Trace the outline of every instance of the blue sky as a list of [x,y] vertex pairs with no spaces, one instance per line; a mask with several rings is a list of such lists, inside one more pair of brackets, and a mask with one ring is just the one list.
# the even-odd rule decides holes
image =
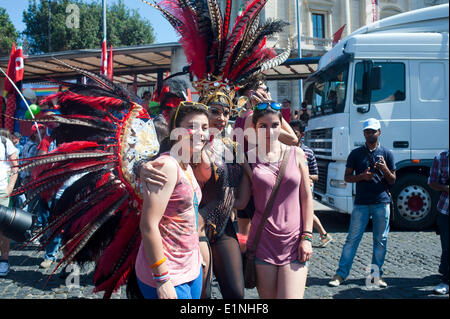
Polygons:
[[[162,16],[159,11],[151,7],[139,0],[124,0],[125,5],[132,9],[137,9],[141,17],[142,17],[150,21],[156,34],[156,43],[176,42],[178,38],[172,27]],[[5,8],[17,30],[20,32],[25,29],[25,25],[22,20],[22,13],[28,6],[29,0],[0,0],[0,7]],[[101,3],[101,0],[84,0],[87,2],[89,1]],[[107,4],[112,4],[116,0],[107,0]]]

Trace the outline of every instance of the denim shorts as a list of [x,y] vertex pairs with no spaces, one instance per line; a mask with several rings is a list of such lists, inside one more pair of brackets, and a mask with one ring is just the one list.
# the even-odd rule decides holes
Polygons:
[[[192,281],[187,283],[181,284],[174,287],[177,294],[178,299],[200,299],[202,288],[202,281],[203,277],[202,274],[202,270],[200,267],[200,273],[198,277]],[[141,292],[145,299],[158,299],[156,288],[147,285],[140,280],[136,277]]]
[[[277,266],[275,265],[270,263],[262,260],[256,257],[255,258],[255,264],[260,265],[268,265]],[[308,268],[309,268],[309,261],[304,262],[300,262],[297,258],[297,260],[291,262],[291,264],[299,264],[304,266]]]

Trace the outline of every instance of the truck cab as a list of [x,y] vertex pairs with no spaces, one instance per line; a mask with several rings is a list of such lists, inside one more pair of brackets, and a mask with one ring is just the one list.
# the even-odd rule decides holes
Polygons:
[[438,153],[449,148],[449,119],[448,10],[447,4],[396,15],[364,27],[346,37],[320,59],[318,69],[306,81],[306,98],[312,106],[312,115],[309,121],[305,143],[313,149],[316,155],[319,168],[319,180],[314,187],[314,194],[321,202],[341,212],[352,213],[355,185],[344,182],[344,175],[347,157],[353,149],[365,143],[361,124],[368,118],[375,118],[381,121],[380,143],[393,152],[396,164],[397,182],[391,187],[394,203],[392,218],[394,225],[410,229],[423,229],[435,223],[436,206],[439,195],[428,187],[427,180],[433,159]]

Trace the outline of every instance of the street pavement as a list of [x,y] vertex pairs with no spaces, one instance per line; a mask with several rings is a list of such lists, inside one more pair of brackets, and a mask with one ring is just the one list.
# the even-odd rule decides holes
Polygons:
[[[309,270],[304,298],[309,299],[448,299],[449,295],[439,296],[433,294],[432,288],[439,283],[438,269],[441,251],[439,237],[432,229],[417,232],[391,229],[388,240],[388,249],[384,266],[384,273],[383,277],[389,286],[383,289],[366,287],[367,268],[371,266],[372,238],[370,223],[362,239],[349,277],[340,287],[334,288],[327,285],[329,280],[335,273],[346,236],[350,220],[350,215],[337,213],[315,201],[315,209],[317,215],[326,229],[333,237],[333,241],[325,248],[315,247]],[[36,250],[36,245],[19,250],[14,243],[9,257],[11,268],[9,275],[4,278],[0,278],[0,299],[95,299],[102,298],[103,293],[93,293],[93,273],[94,265],[91,263],[80,269],[78,277],[76,267],[66,274],[64,270],[58,270],[50,277],[53,268],[46,270],[40,269],[39,265],[43,259],[44,253]],[[257,299],[258,295],[256,289],[245,290],[245,299]],[[221,297],[217,282],[213,281],[212,297],[219,300]],[[125,286],[113,295],[112,299],[126,299]],[[320,237],[315,232],[315,241]],[[63,275],[70,276],[63,279]]]

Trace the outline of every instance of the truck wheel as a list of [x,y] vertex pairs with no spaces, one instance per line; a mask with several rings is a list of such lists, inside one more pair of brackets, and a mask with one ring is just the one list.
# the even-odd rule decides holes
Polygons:
[[393,225],[403,229],[416,230],[422,230],[434,224],[436,217],[436,207],[439,196],[439,194],[431,189],[427,183],[427,177],[419,174],[407,174],[409,175],[402,176],[394,185],[392,189],[392,195],[394,202]]

